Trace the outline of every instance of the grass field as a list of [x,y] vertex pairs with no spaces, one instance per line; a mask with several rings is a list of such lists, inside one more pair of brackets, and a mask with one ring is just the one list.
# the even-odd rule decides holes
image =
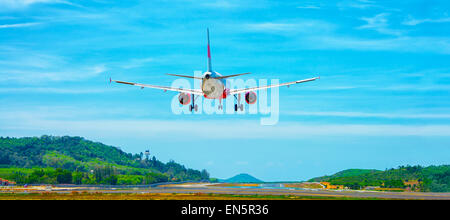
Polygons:
[[284,187],[302,188],[317,189],[321,189],[323,188],[322,185],[321,185],[317,183],[286,183],[282,185],[284,185]]
[[220,184],[215,184],[212,186],[219,187],[256,187],[260,186],[260,184],[254,183],[218,183]]

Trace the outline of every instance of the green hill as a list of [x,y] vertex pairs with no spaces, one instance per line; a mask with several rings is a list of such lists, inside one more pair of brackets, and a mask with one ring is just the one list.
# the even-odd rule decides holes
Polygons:
[[[43,136],[41,137],[9,138],[0,137],[0,177],[22,183],[59,183],[94,184],[145,184],[157,182],[176,181],[192,181],[209,180],[209,175],[206,170],[199,171],[193,169],[189,169],[173,161],[166,163],[161,162],[154,157],[144,158],[143,153],[137,154],[127,153],[116,147],[105,145],[101,143],[90,141],[80,137],[65,137]],[[63,182],[60,176],[59,181],[57,176],[66,175],[66,179]],[[69,171],[72,176],[69,182]]]
[[222,180],[219,182],[234,183],[257,183],[264,182],[248,174],[242,173],[228,179]]
[[414,186],[414,190],[437,192],[450,192],[450,165],[432,166],[425,167],[419,166],[407,166],[401,166],[395,169],[393,168],[385,171],[369,170],[360,170],[347,172],[348,170],[337,173],[331,176],[320,177],[311,179],[310,181],[327,181],[334,185],[342,185],[354,189],[360,189],[369,186],[377,186],[387,188],[406,188],[405,181],[417,181],[420,183],[416,186]]
[[347,177],[358,176],[364,174],[376,172],[381,172],[381,171],[373,169],[347,169],[334,174],[330,176],[327,176],[317,177],[309,180],[309,182],[316,182],[329,181],[329,180],[338,178],[343,177]]

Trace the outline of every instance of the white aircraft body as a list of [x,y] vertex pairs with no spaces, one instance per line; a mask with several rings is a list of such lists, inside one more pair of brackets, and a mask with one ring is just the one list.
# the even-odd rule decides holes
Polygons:
[[[249,104],[255,104],[257,99],[256,93],[254,91],[272,88],[313,81],[321,77],[317,77],[278,84],[250,88],[232,89],[226,88],[226,78],[227,78],[249,74],[251,73],[244,73],[224,76],[217,72],[212,70],[210,45],[209,34],[209,29],[207,29],[207,43],[208,61],[207,70],[203,75],[203,77],[198,77],[173,74],[168,74],[168,75],[187,78],[202,80],[201,89],[188,89],[169,87],[136,83],[113,80],[110,79],[110,82],[115,81],[113,82],[136,86],[143,88],[149,88],[160,89],[166,91],[174,91],[180,93],[178,99],[181,105],[190,105],[190,111],[197,111],[198,107],[195,103],[195,96],[202,96],[209,99],[219,99],[221,103],[223,102],[221,100],[233,95],[237,101],[235,105],[235,111],[239,110],[243,111],[243,104],[240,103],[241,98],[241,94],[245,94],[245,101]],[[218,107],[218,108],[223,109],[222,103]]]

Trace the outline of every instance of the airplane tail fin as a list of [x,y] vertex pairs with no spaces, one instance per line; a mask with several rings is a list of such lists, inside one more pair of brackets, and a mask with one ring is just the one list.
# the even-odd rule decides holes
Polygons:
[[210,72],[212,71],[211,58],[210,45],[209,32],[209,28],[207,28],[207,48],[208,52],[207,50],[208,54],[208,65],[207,69],[209,73]]

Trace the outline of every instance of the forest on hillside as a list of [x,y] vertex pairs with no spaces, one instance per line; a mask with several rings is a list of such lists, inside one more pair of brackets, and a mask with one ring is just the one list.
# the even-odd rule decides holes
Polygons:
[[85,184],[107,184],[111,185],[120,184],[134,185],[160,182],[197,181],[209,181],[209,173],[205,170],[200,171],[188,168],[173,161],[163,163],[154,156],[142,153],[136,154],[127,153],[118,148],[87,140],[81,137],[67,137],[45,136],[18,138],[0,137],[0,178],[11,180],[20,184],[33,183],[46,183],[51,184],[62,183]]
[[407,181],[417,181],[419,185],[415,186],[413,190],[437,192],[450,192],[450,165],[433,166],[423,167],[418,165],[414,166],[406,165],[408,166],[400,166],[397,168],[386,169],[385,171],[373,170],[352,169],[339,172],[333,175],[314,178],[310,180],[311,182],[326,181],[334,185],[343,185],[352,189],[361,189],[370,186],[376,186],[388,188],[403,188],[407,187]]

